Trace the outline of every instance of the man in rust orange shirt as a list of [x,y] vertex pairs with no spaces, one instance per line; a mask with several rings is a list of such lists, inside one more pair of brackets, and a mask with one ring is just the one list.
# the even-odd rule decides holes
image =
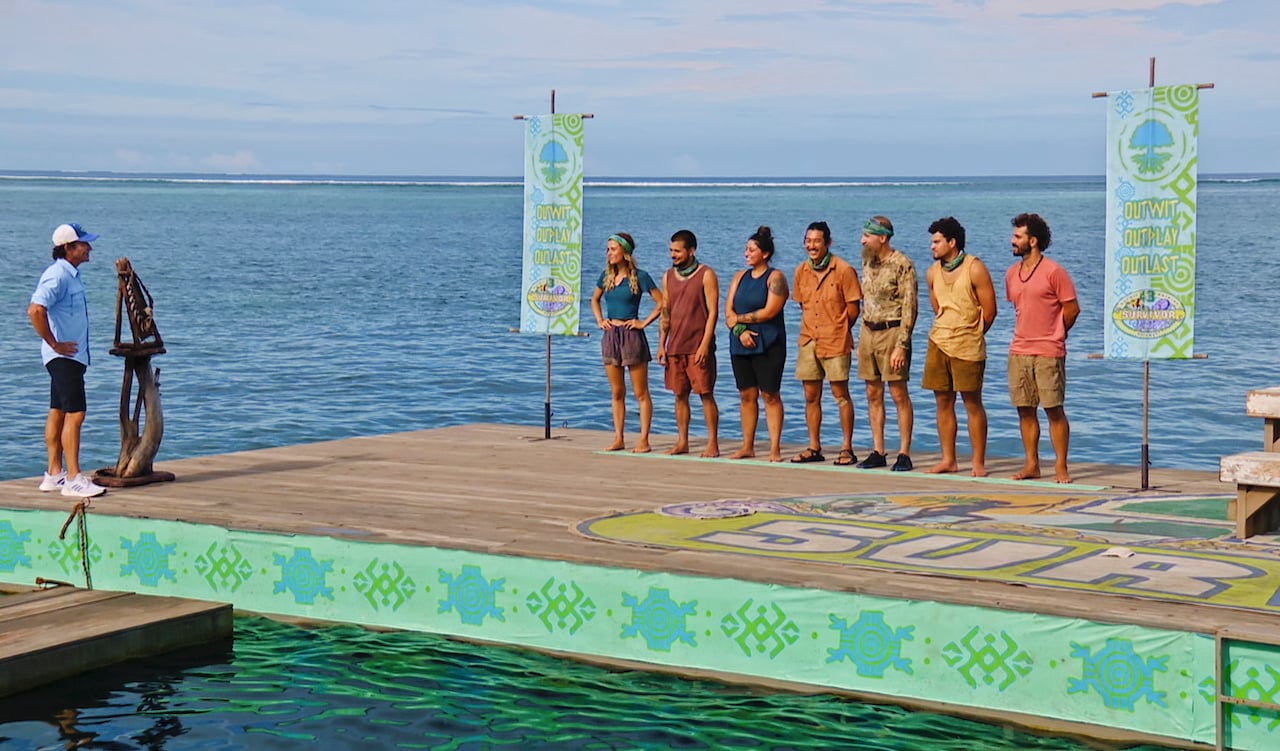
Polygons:
[[827,380],[839,412],[842,440],[838,457],[833,463],[838,466],[853,466],[858,462],[852,447],[854,411],[848,385],[853,345],[852,329],[859,317],[862,294],[856,270],[831,252],[832,238],[826,222],[814,222],[806,229],[805,250],[808,257],[794,271],[793,298],[800,306],[802,313],[796,369],[796,377],[803,382],[809,447],[791,459],[792,463],[825,462],[822,450],[821,432],[822,412],[821,401],[822,381]]

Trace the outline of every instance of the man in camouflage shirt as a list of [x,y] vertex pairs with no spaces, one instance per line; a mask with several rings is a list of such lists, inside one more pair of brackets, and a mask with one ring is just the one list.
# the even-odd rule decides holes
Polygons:
[[875,216],[864,225],[861,239],[863,264],[862,281],[864,307],[858,346],[858,375],[865,383],[874,451],[856,466],[864,469],[888,467],[885,449],[885,421],[884,391],[886,383],[896,407],[900,439],[899,452],[891,470],[908,472],[913,468],[910,453],[914,414],[908,387],[913,333],[918,311],[918,284],[916,271],[910,259],[889,244],[894,233],[891,221],[884,216]]

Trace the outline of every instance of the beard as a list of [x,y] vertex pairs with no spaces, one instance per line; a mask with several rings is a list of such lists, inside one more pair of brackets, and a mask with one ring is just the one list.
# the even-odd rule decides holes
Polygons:
[[880,264],[879,251],[872,247],[867,247],[863,246],[861,254],[863,263],[873,267],[878,267]]
[[1012,245],[1012,251],[1014,255],[1020,257],[1024,257],[1030,253],[1030,246],[1023,247],[1016,245]]

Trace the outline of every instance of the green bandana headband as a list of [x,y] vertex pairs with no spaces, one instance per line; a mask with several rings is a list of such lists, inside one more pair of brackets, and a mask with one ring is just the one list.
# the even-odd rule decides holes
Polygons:
[[894,235],[893,230],[885,227],[873,220],[868,220],[863,227],[863,232],[867,234],[891,237]]
[[631,255],[634,249],[633,245],[624,238],[616,234],[611,234],[608,239],[614,241],[619,244],[627,255]]

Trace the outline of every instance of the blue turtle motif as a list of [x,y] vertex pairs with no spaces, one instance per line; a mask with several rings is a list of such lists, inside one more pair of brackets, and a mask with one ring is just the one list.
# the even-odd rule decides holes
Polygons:
[[1168,656],[1144,659],[1135,653],[1132,642],[1128,640],[1109,638],[1103,648],[1094,655],[1088,647],[1072,642],[1072,657],[1083,659],[1083,677],[1069,679],[1068,694],[1087,692],[1092,688],[1101,694],[1105,707],[1133,712],[1138,698],[1144,698],[1147,702],[1166,708],[1165,692],[1155,691],[1153,673],[1167,671]]
[[622,626],[622,638],[642,636],[651,650],[668,652],[676,639],[697,647],[694,633],[685,628],[686,617],[696,614],[697,600],[682,603],[678,603],[670,597],[667,589],[650,587],[646,598],[642,603],[636,596],[623,592],[623,605],[632,609],[632,622]]
[[2,520],[0,524],[0,571],[7,572],[13,572],[19,565],[31,568],[31,557],[25,554],[25,543],[30,541],[31,530],[25,530],[21,533],[17,532],[8,520]]
[[886,670],[890,667],[912,675],[911,660],[901,657],[901,642],[913,640],[914,625],[894,629],[885,624],[883,611],[863,611],[855,624],[851,628],[845,619],[829,614],[831,629],[841,632],[839,648],[828,650],[827,664],[847,659],[855,664],[858,674],[863,677],[882,678]]
[[295,548],[292,557],[286,560],[281,553],[273,553],[274,564],[281,568],[281,580],[273,583],[273,595],[288,591],[293,594],[296,604],[314,605],[317,595],[334,601],[333,588],[326,585],[326,574],[333,570],[332,560],[318,561],[313,557],[309,548]]
[[153,587],[157,585],[161,577],[176,582],[176,572],[168,567],[169,556],[173,555],[176,549],[176,544],[161,545],[154,532],[141,532],[136,543],[126,538],[121,537],[121,546],[128,554],[128,563],[122,566],[120,575],[124,577],[132,574],[137,576],[141,584]]
[[489,581],[484,578],[479,567],[465,564],[458,575],[454,576],[443,569],[439,569],[439,581],[448,585],[448,598],[439,601],[438,613],[446,613],[456,609],[463,624],[482,625],[485,617],[490,616],[499,621],[505,621],[502,608],[496,606],[496,593],[503,591],[505,577]]

